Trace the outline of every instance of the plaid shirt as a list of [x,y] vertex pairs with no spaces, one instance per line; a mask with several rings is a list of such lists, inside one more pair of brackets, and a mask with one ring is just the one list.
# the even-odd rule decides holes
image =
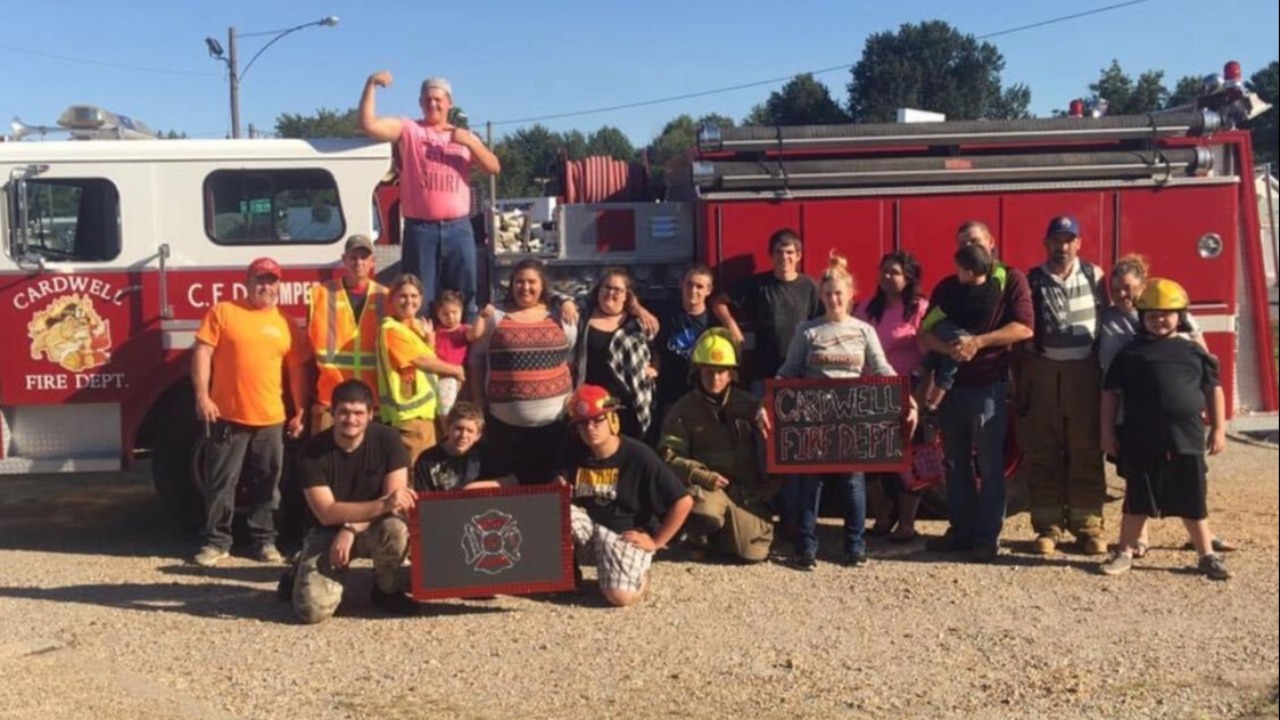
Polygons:
[[[608,367],[615,380],[627,391],[627,397],[619,398],[626,406],[634,410],[642,430],[646,432],[652,421],[652,404],[656,383],[645,373],[651,361],[650,338],[635,318],[628,318],[611,337],[608,352]],[[576,374],[576,384],[581,384],[586,376],[589,313],[583,313],[580,322],[575,360]]]

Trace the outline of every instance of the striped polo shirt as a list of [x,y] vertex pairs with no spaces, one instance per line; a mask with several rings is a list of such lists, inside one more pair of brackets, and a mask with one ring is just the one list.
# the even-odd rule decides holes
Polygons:
[[1091,273],[1084,270],[1085,262],[1078,260],[1065,277],[1056,276],[1046,264],[1034,269],[1028,276],[1036,318],[1034,346],[1037,352],[1048,360],[1069,361],[1089,358],[1094,350],[1098,334],[1098,316],[1102,295],[1098,283],[1103,276],[1102,270],[1096,266],[1090,266]]

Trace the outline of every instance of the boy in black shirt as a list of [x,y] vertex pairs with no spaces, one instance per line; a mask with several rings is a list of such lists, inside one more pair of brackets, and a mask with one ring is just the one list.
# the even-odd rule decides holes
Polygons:
[[557,482],[572,486],[573,499],[571,530],[580,561],[596,564],[601,595],[613,606],[634,605],[643,595],[653,554],[677,536],[694,503],[681,483],[652,450],[638,441],[621,436],[617,401],[599,386],[583,385],[568,400],[569,419],[580,442],[570,442],[557,465]]
[[707,303],[714,286],[714,275],[706,265],[697,265],[687,270],[682,280],[681,307],[663,319],[660,330],[653,344],[651,362],[657,372],[655,399],[656,410],[650,428],[652,445],[658,440],[663,419],[670,407],[692,389],[690,358],[696,343],[709,328],[718,326],[719,322],[709,310]]
[[445,419],[445,436],[442,442],[425,451],[420,455],[413,468],[413,487],[416,492],[432,492],[497,488],[506,483],[486,459],[492,459],[492,453],[485,452],[482,441],[484,426],[484,413],[473,403],[463,401],[454,405]]
[[769,248],[774,269],[750,277],[729,295],[719,295],[711,303],[712,312],[729,331],[736,345],[743,348],[744,335],[729,309],[730,302],[756,328],[752,362],[752,388],[756,395],[762,394],[762,379],[775,377],[800,325],[821,315],[823,311],[818,284],[811,278],[800,273],[799,268],[803,253],[803,244],[799,234],[785,228],[770,236]]
[[407,553],[409,534],[405,516],[415,505],[415,495],[408,487],[408,456],[397,431],[389,426],[370,423],[373,400],[371,389],[355,378],[337,385],[332,395],[333,428],[308,439],[302,446],[299,470],[310,526],[294,574],[291,596],[295,612],[304,623],[317,623],[332,617],[343,595],[341,576],[353,558],[366,557],[373,559],[375,578],[372,600],[379,608],[399,614],[415,614],[416,605],[404,592],[401,568]]
[[[1205,449],[1212,456],[1225,450],[1225,405],[1216,360],[1198,344],[1179,337],[1177,331],[1190,302],[1184,289],[1172,280],[1152,278],[1137,302],[1142,328],[1141,334],[1116,356],[1106,375],[1102,400],[1102,441],[1104,452],[1116,456],[1126,487],[1119,548],[1099,567],[1104,575],[1119,575],[1132,568],[1133,552],[1149,517],[1182,517],[1199,557],[1199,570],[1213,580],[1227,580],[1233,575],[1214,551],[1207,518]],[[1122,398],[1125,420],[1118,434],[1114,417]],[[1206,444],[1202,415],[1207,406],[1211,432]]]

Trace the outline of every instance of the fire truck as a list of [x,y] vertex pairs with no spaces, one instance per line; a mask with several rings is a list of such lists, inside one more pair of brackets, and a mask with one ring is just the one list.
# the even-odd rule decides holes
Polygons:
[[[1220,359],[1232,427],[1243,432],[1277,428],[1276,371],[1268,297],[1275,284],[1274,237],[1264,238],[1249,134],[1232,126],[1263,107],[1239,86],[1238,67],[1233,78],[1220,78],[1192,108],[1142,117],[1088,116],[1028,120],[763,128],[703,128],[698,147],[666,168],[666,199],[642,201],[634,191],[635,176],[602,159],[566,169],[561,197],[497,201],[481,219],[486,284],[499,291],[512,264],[530,256],[545,259],[558,290],[578,295],[605,265],[631,268],[645,299],[658,304],[675,298],[681,274],[694,261],[712,266],[722,287],[768,268],[767,238],[778,228],[794,228],[805,238],[804,271],[816,275],[833,249],[849,257],[865,300],[873,289],[877,260],[888,251],[905,248],[922,260],[928,286],[949,273],[957,225],[979,219],[993,229],[1002,261],[1026,269],[1043,261],[1042,230],[1050,217],[1069,212],[1081,221],[1084,258],[1106,267],[1124,253],[1149,256],[1156,274],[1176,278],[1187,288],[1210,348]],[[343,238],[357,232],[377,237],[379,268],[395,272],[400,224],[390,145],[351,140],[146,140],[145,125],[93,108],[79,107],[59,122],[77,141],[24,142],[21,136],[54,131],[15,123],[14,136],[0,145],[1,204],[0,333],[19,347],[0,361],[0,473],[117,471],[148,455],[158,492],[175,516],[193,512],[189,454],[199,435],[188,371],[193,336],[205,311],[217,301],[244,296],[243,272],[251,258],[270,254],[284,266],[280,306],[302,324],[312,283],[336,276]]]

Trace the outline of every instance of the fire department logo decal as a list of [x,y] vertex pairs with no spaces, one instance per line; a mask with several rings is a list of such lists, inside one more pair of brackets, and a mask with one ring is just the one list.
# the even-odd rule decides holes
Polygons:
[[28,334],[31,341],[30,352],[32,360],[44,359],[72,372],[81,372],[104,365],[109,361],[112,344],[109,323],[98,314],[89,296],[74,293],[56,298],[45,308],[34,313],[28,324]]
[[464,527],[461,543],[465,561],[473,570],[491,575],[497,575],[515,566],[521,559],[520,551],[522,536],[514,516],[492,509],[480,515],[473,516]]

